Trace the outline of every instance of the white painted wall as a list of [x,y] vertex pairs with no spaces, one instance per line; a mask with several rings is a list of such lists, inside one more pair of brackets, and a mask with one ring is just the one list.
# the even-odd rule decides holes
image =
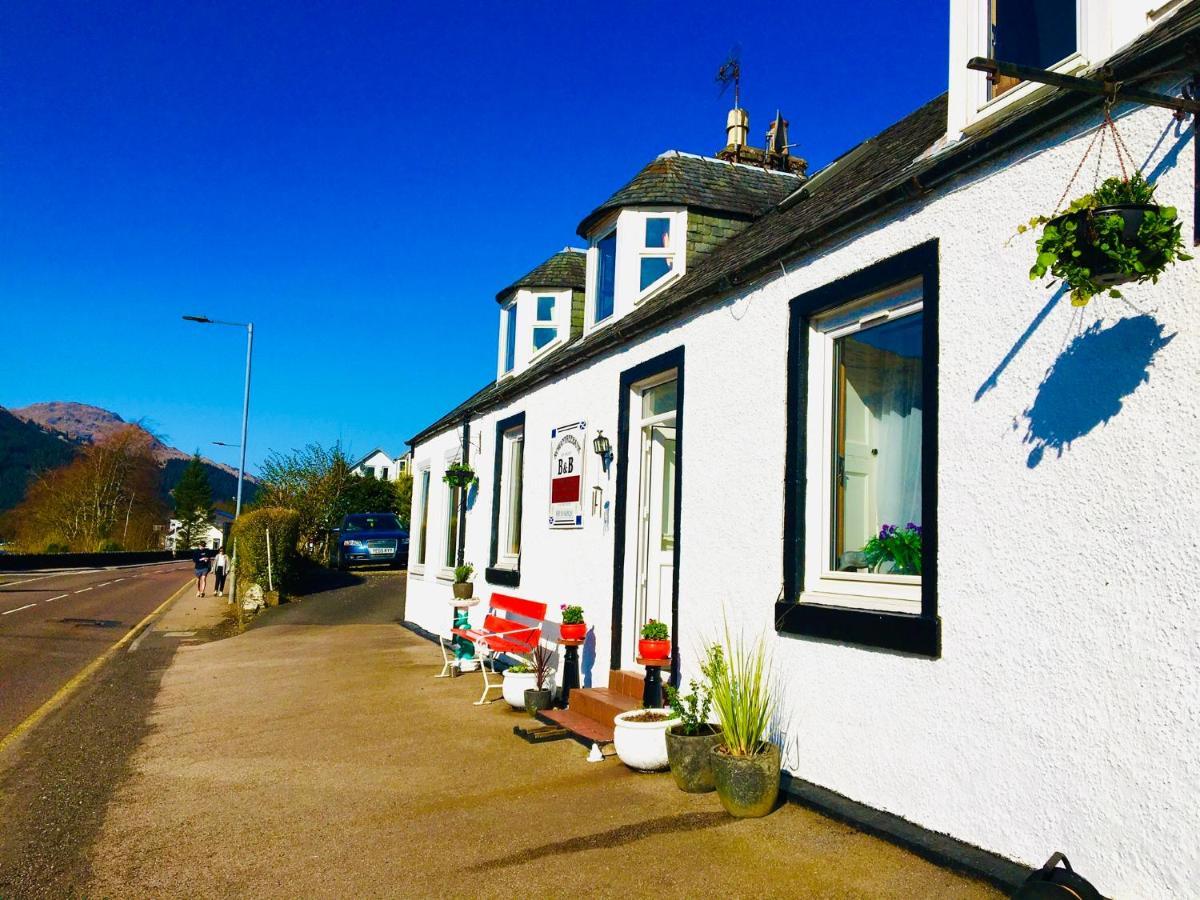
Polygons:
[[352,470],[355,474],[366,475],[366,469],[370,466],[373,470],[373,478],[383,479],[383,469],[387,469],[386,480],[395,482],[400,471],[400,458],[393,458],[381,450],[376,450]]
[[[1036,865],[1059,848],[1109,896],[1191,897],[1200,878],[1195,812],[1200,798],[1200,534],[1195,521],[1200,506],[1199,261],[1174,268],[1155,286],[1127,287],[1126,302],[1101,299],[1078,311],[1026,276],[1035,252],[1031,235],[1008,242],[1016,224],[1050,208],[1090,140],[1093,118],[940,189],[938,193],[691,316],[537,390],[474,423],[482,485],[468,521],[467,557],[482,566],[489,549],[494,420],[526,410],[526,492],[520,596],[558,603],[581,603],[598,633],[594,682],[604,683],[612,570],[612,527],[590,518],[581,531],[551,531],[545,525],[550,427],[579,417],[615,436],[619,373],[682,343],[686,349],[680,592],[681,647],[690,666],[695,648],[714,637],[723,612],[734,626],[768,634],[783,695],[785,767],[804,779],[1013,859]],[[789,299],[933,238],[941,239],[940,355],[939,611],[943,624],[943,656],[932,660],[774,634],[773,605],[781,588],[788,317]],[[1112,418],[1032,465],[1027,419],[1044,377],[1074,336],[1142,315],[1169,340],[1114,405]],[[1120,108],[1119,122],[1129,148],[1159,180],[1159,199],[1178,206],[1191,240],[1195,141],[1162,110]],[[448,587],[428,571],[409,575],[408,616],[428,629],[449,623]],[[439,461],[458,444],[451,432],[416,448],[416,460],[434,459],[434,495],[441,497]],[[1121,369],[1119,356],[1076,387],[1082,403]],[[433,503],[431,532],[436,553],[443,504]],[[589,479],[612,488],[589,459]]]

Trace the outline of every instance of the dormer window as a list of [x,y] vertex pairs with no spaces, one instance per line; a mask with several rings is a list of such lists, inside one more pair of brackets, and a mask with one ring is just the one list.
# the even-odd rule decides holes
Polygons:
[[613,315],[615,302],[617,237],[616,228],[596,242],[597,254],[597,287],[594,322],[600,322]]
[[639,291],[644,292],[671,272],[673,265],[673,254],[671,250],[671,221],[669,217],[648,216],[645,220],[644,243],[640,251],[639,282]]
[[[987,0],[989,7],[989,56],[1002,61],[1043,69],[1052,69],[1078,50],[1078,0]],[[998,74],[991,84],[989,97],[994,99],[1019,84],[1019,79]]]
[[556,340],[558,336],[558,329],[555,323],[555,310],[556,296],[536,296],[536,320],[533,329],[533,347],[535,353]]
[[515,365],[515,354],[517,331],[517,304],[513,302],[504,308],[505,326],[505,338],[503,375],[512,372]]

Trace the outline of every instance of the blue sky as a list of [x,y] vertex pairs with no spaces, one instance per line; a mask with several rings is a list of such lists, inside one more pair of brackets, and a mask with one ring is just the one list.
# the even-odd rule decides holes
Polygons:
[[0,131],[0,296],[5,331],[0,363],[0,406],[72,399],[153,420],[175,445],[233,463],[235,451],[210,446],[212,440],[238,441],[245,340],[238,331],[181,322],[187,312],[256,323],[249,458],[256,465],[271,450],[340,440],[355,454],[379,445],[400,453],[405,439],[488,381],[495,371],[496,292],[575,237],[579,220],[666,148],[710,154],[722,145],[730,95],[719,96],[713,74],[735,43],[742,48],[744,104],[758,145],[777,106],[790,121],[790,138],[816,168],[944,90],[948,0],[731,5],[727,2],[482,3],[164,3],[7,3],[0,45],[4,127]]

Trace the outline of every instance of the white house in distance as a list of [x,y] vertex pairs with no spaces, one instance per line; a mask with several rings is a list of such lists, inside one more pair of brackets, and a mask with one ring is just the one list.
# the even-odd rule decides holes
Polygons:
[[[1013,232],[1035,214],[1051,214],[1104,120],[1104,96],[967,70],[975,55],[1093,78],[1106,65],[1119,94],[1111,110],[1129,154],[1180,218],[1188,248],[1197,241],[1195,118],[1129,99],[1127,89],[1179,98],[1200,63],[1186,54],[1200,37],[1200,2],[952,0],[949,90],[813,174],[787,155],[786,123],[777,120],[767,150],[749,148],[741,112],[731,115],[726,148],[716,158],[665,152],[581,220],[582,262],[540,266],[502,295],[497,380],[413,437],[413,536],[405,616],[431,633],[448,628],[451,569],[460,558],[478,565],[478,595],[497,590],[550,604],[580,603],[590,627],[580,696],[593,717],[605,711],[601,689],[637,676],[633,637],[650,616],[671,623],[675,681],[697,674],[697,651],[729,626],[767,637],[783,704],[776,726],[791,796],[1007,885],[1058,849],[1107,896],[1193,897],[1200,879],[1195,813],[1200,804],[1200,547],[1193,522],[1200,507],[1199,261],[1170,266],[1160,279],[1074,307],[1063,288],[1030,278],[1035,236]],[[917,568],[868,564],[869,539],[895,525],[918,540]],[[441,481],[451,461],[469,462],[480,479],[466,497]],[[822,126],[818,112],[791,125],[792,140]],[[1092,190],[1094,152],[1072,195]],[[1121,174],[1110,141],[1100,176]],[[611,443],[611,465],[594,451],[600,433]]]
[[353,473],[361,476],[375,478],[386,481],[396,481],[401,474],[407,472],[411,465],[411,450],[397,457],[393,457],[377,447],[352,466]]
[[[223,510],[214,509],[212,520],[203,534],[197,537],[194,542],[194,547],[201,547],[213,550],[225,545],[233,520],[233,516]],[[177,519],[170,519],[164,539],[164,547],[173,551],[179,549],[191,549],[177,547],[181,522]]]

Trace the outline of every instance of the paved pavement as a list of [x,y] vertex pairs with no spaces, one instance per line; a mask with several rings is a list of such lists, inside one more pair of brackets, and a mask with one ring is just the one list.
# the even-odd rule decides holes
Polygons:
[[[589,765],[584,747],[568,741],[531,747],[511,733],[524,716],[498,703],[477,708],[478,677],[437,680],[437,648],[402,628],[403,578],[349,578],[341,587],[335,580],[295,605],[267,611],[244,635],[168,651],[168,631],[152,636],[141,649],[159,653],[158,674],[129,672],[125,678],[141,685],[126,705],[135,710],[101,771],[112,770],[111,787],[78,800],[76,817],[87,825],[64,834],[30,828],[19,850],[35,854],[36,842],[71,849],[66,863],[44,850],[42,868],[26,866],[16,884],[28,893],[134,897],[182,897],[637,896],[999,897],[985,885],[945,871],[891,845],[795,806],[784,806],[762,821],[732,821],[713,795],[683,795],[667,775],[635,775],[613,759]],[[39,821],[76,798],[24,812],[22,822]],[[30,788],[13,802],[37,798]],[[0,871],[6,862],[0,828]]]
[[5,573],[0,578],[0,741],[97,657],[101,656],[188,581],[192,567],[186,562],[115,569],[95,569],[65,573]]

